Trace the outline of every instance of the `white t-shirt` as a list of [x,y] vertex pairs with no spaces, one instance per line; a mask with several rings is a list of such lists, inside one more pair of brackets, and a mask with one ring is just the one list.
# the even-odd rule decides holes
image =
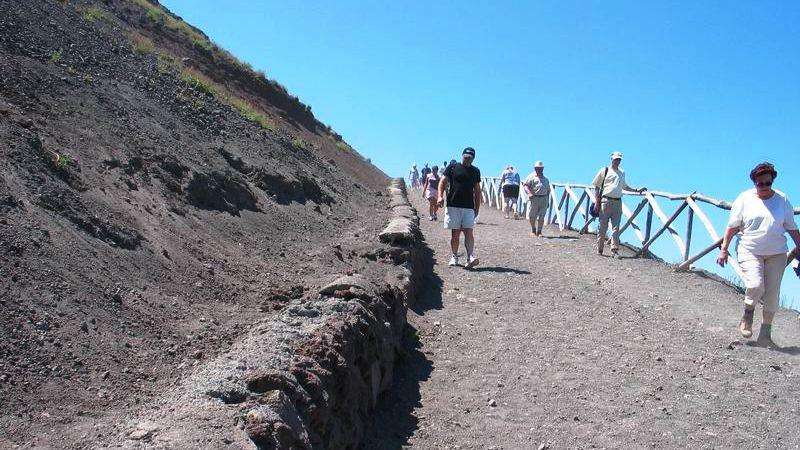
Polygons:
[[[599,189],[603,185],[602,197],[621,198],[623,194],[623,189],[631,190],[635,190],[626,183],[624,170],[620,168],[616,170],[610,167],[609,167],[606,175],[606,168],[604,167],[599,170],[593,180],[592,185]],[[605,173],[605,182],[602,181]]]
[[798,228],[794,220],[793,209],[786,195],[776,190],[771,198],[763,200],[757,196],[756,189],[752,188],[741,193],[733,203],[727,227],[735,227],[741,229],[737,252],[747,252],[753,255],[764,256],[786,253],[788,249],[785,234],[786,230],[797,230]]

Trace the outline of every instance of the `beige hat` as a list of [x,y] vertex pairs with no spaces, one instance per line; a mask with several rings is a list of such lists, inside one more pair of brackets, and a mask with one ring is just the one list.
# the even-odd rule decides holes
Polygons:
[[536,161],[534,165],[534,168],[544,168],[544,165],[542,161],[540,160],[538,161]]
[[611,154],[611,158],[612,160],[617,159],[622,159],[623,157],[623,156],[622,152],[616,151]]

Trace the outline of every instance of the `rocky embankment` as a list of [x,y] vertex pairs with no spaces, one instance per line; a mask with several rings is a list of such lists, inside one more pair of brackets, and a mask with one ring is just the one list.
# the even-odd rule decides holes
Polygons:
[[146,405],[136,414],[110,426],[118,430],[117,441],[97,442],[102,445],[149,446],[173,448],[215,448],[219,447],[272,449],[319,448],[352,448],[358,445],[364,433],[364,422],[376,404],[379,394],[391,386],[396,357],[406,323],[406,307],[414,299],[421,278],[429,263],[423,256],[417,213],[409,204],[402,178],[393,181],[389,189],[392,220],[376,239],[373,251],[361,256],[371,261],[359,273],[340,273],[314,296],[293,301],[279,314],[253,326],[245,338],[233,345],[230,351],[200,366],[169,395],[163,397],[154,405]]

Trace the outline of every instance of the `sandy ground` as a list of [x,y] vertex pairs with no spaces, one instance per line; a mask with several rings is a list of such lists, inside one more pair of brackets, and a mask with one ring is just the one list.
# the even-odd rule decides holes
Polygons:
[[382,400],[363,448],[481,448],[642,447],[792,447],[800,445],[797,429],[800,364],[800,324],[795,313],[784,311],[777,316],[774,337],[781,349],[769,349],[741,340],[736,329],[740,317],[741,297],[732,288],[692,273],[677,273],[658,261],[626,258],[616,260],[594,254],[593,238],[549,229],[545,239],[529,238],[527,221],[506,221],[498,211],[486,209],[481,214],[477,251],[482,263],[476,271],[448,267],[449,243],[440,223],[423,222],[422,229],[437,259],[427,292],[410,314],[407,348],[394,388]]

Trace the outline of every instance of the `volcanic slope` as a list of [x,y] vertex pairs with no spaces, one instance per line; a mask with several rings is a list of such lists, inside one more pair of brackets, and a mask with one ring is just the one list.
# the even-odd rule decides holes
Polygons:
[[0,323],[0,447],[13,443],[36,445],[38,436],[68,434],[70,423],[82,417],[99,417],[131,408],[154,397],[200,361],[225,351],[246,332],[253,318],[271,314],[328,280],[329,274],[347,272],[349,260],[386,219],[385,175],[352,149],[284,88],[217,47],[202,33],[158,5],[145,0],[97,1],[0,1]]

